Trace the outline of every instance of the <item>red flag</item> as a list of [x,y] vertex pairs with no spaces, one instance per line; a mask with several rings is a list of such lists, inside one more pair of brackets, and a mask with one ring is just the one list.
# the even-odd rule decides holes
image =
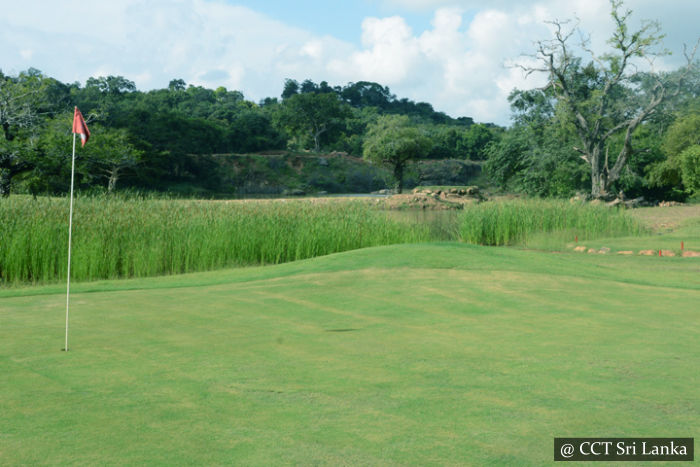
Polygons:
[[84,147],[90,136],[90,132],[85,122],[81,113],[77,107],[75,107],[74,112],[74,116],[72,132],[76,134],[80,134],[82,146]]

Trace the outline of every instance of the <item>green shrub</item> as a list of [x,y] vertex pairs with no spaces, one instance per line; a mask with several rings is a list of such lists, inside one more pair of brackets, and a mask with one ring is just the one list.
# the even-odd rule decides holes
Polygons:
[[687,191],[690,193],[700,192],[700,145],[693,145],[684,150],[680,155],[680,163],[683,183]]

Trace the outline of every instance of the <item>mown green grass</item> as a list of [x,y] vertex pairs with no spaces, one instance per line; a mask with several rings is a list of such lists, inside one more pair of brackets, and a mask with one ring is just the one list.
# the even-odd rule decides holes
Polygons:
[[[281,263],[371,246],[424,241],[430,238],[429,228],[420,225],[400,223],[387,219],[386,215],[361,202],[341,201],[318,203],[304,201],[226,202],[145,199],[128,199],[104,196],[76,199],[73,226],[72,279],[81,280],[150,276],[219,269],[226,267]],[[43,283],[65,279],[67,273],[68,199],[11,197],[0,201],[0,284]]]
[[697,371],[700,287],[700,263],[678,258],[650,258],[546,253],[445,243],[372,248],[279,265],[166,277],[77,284],[72,302],[71,352],[62,352],[64,299],[58,286],[15,288],[0,291],[0,464],[393,465],[542,465],[551,463],[553,436],[693,436],[700,428],[700,376]]

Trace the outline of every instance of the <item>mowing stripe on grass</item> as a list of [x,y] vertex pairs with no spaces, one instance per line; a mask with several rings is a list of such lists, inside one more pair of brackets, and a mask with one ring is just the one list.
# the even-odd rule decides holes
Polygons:
[[[616,436],[650,436],[697,432],[700,428],[697,372],[700,286],[693,263],[678,260],[648,263],[645,259],[544,253],[453,244],[378,247],[276,266],[130,281],[132,290],[97,290],[100,284],[82,284],[94,293],[76,293],[73,353],[62,353],[61,296],[41,294],[41,285],[33,296],[2,298],[0,309],[0,465],[24,464],[451,465],[545,465],[551,463],[552,437],[589,433]],[[183,281],[197,285],[182,289]]]

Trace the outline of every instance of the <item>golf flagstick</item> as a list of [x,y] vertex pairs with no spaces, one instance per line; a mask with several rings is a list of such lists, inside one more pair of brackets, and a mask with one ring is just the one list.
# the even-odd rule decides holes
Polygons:
[[83,147],[91,135],[80,111],[75,106],[72,131],[73,135],[73,146],[71,168],[71,178],[70,201],[69,220],[68,251],[66,309],[65,332],[65,346],[63,350],[67,352],[69,350],[68,343],[69,319],[70,295],[71,259],[72,237],[72,224],[73,210],[74,188],[75,157],[76,149],[76,134],[80,134],[81,138],[81,144]]
[[75,157],[76,141],[76,133],[73,133],[73,149],[72,153],[71,176],[70,202],[69,219],[68,247],[67,272],[67,283],[66,306],[65,329],[65,344],[64,351],[69,351],[68,342],[69,320],[70,292],[71,260],[72,228],[73,206],[74,180]]

